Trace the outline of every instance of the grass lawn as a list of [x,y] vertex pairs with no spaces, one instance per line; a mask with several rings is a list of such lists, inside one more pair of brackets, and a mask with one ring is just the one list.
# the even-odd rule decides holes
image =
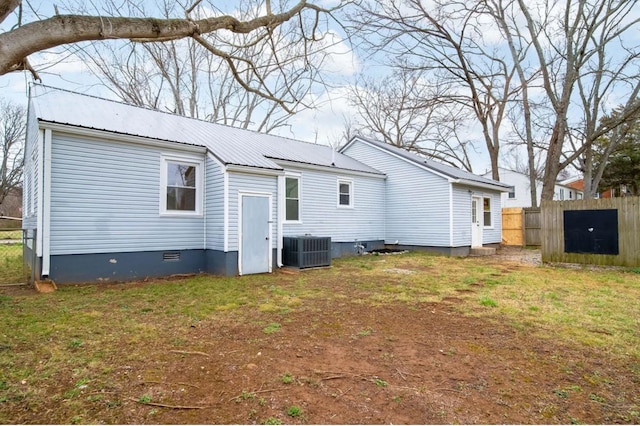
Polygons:
[[22,230],[18,229],[13,229],[15,230],[0,230],[0,240],[11,240],[20,241],[22,238]]
[[23,246],[21,243],[11,244],[0,244],[0,284],[7,284],[20,283],[24,282],[24,276],[25,270],[23,267]]
[[[450,258],[419,253],[388,256],[367,256],[336,260],[332,268],[229,278],[202,276],[184,279],[120,284],[62,286],[53,294],[36,295],[24,290],[0,292],[0,423],[166,423],[239,423],[410,422],[514,423],[640,422],[638,398],[620,384],[614,390],[603,371],[610,362],[618,363],[633,383],[640,384],[640,274],[632,271],[553,268],[498,262],[482,258]],[[313,358],[302,349],[307,338],[314,339],[309,351],[342,347],[358,351],[343,362],[368,356],[367,342],[387,349],[372,350],[381,371],[405,355],[393,352],[407,345],[423,345],[439,336],[421,338],[418,330],[445,307],[447,314],[473,326],[467,335],[483,326],[490,341],[493,327],[515,337],[489,352],[490,342],[474,341],[450,347],[443,343],[440,355],[429,355],[394,367],[405,390],[387,385],[391,378],[361,375],[350,387],[337,385],[348,373],[336,373],[318,380],[292,379],[292,370]],[[472,359],[485,356],[490,363],[506,345],[522,337],[537,342],[528,348],[516,348],[513,354],[525,360],[499,362],[509,366],[511,377],[523,377],[517,386],[489,371],[484,385],[460,386],[466,379],[455,371],[469,369],[469,378],[480,374]],[[182,392],[199,392],[224,404],[205,416],[201,410],[151,404],[180,396],[168,390],[129,391],[123,383],[145,382],[182,384]],[[522,417],[470,417],[450,407],[465,406],[471,411],[473,392],[487,392],[489,381],[495,389],[510,384],[498,400]],[[440,384],[456,376],[456,383],[427,386],[424,381],[439,374],[437,370],[409,373],[411,367],[433,358],[434,362],[457,362],[450,376],[438,378]],[[365,417],[359,404],[334,408],[353,413],[353,417],[322,417],[322,408],[360,398],[381,411],[380,417]],[[250,378],[262,372],[259,360],[272,349],[286,359],[289,371],[265,371],[276,383]],[[203,372],[209,363],[221,366],[242,352],[253,357],[217,371],[213,377],[185,376],[191,367]],[[383,317],[393,312],[410,322],[401,331],[416,327],[416,336],[405,341]],[[567,381],[544,385],[528,378],[540,365],[550,369],[549,377],[562,372]],[[435,417],[427,417],[430,407],[423,407],[420,416],[403,418],[426,401],[459,398],[432,410]],[[561,349],[552,349],[548,358],[541,355],[540,346],[572,348],[583,355],[560,361]],[[582,411],[568,404],[578,397],[587,408]],[[296,394],[305,390],[305,399],[293,408]],[[285,386],[292,390],[283,397],[272,394]],[[534,396],[520,395],[518,390],[531,387]],[[340,362],[339,354],[332,353],[326,362]],[[311,366],[308,374],[333,367]],[[401,404],[421,394],[420,403]],[[193,398],[184,400],[181,406],[197,405]],[[483,412],[502,410],[501,403]],[[359,390],[363,383],[374,384],[367,390]],[[591,367],[601,357],[602,368]],[[453,334],[450,342],[465,337]],[[438,398],[432,393],[442,388]],[[423,382],[409,386],[411,380]]]

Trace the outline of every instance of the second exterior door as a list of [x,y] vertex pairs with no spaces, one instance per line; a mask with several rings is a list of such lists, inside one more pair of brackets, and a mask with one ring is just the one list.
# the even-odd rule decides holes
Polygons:
[[239,262],[239,271],[240,275],[271,272],[271,242],[270,207],[271,201],[269,195],[256,195],[240,194],[241,220],[241,228]]
[[472,197],[471,213],[471,247],[482,247],[483,235],[484,220],[482,206],[483,206],[481,197]]

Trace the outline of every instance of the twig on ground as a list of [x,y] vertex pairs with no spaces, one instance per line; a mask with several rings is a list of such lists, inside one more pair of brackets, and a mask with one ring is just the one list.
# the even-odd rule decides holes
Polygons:
[[171,350],[170,352],[178,354],[191,355],[200,355],[208,357],[210,357],[210,355],[204,352],[196,351],[187,351],[175,350]]
[[340,379],[348,377],[349,376],[343,375],[338,375],[336,376],[325,377],[318,379],[321,381],[337,379]]
[[336,399],[341,397],[345,395],[353,389],[351,386],[349,389],[347,389],[344,393],[341,389],[337,388],[340,391],[340,395],[338,395],[337,394]]
[[174,383],[170,382],[155,381],[151,380],[144,380],[146,381],[141,381],[140,384],[146,384],[144,383],[155,384],[159,384],[177,386],[184,386],[196,388],[200,388],[199,386],[188,383],[182,382],[178,382]]
[[128,398],[131,400],[135,402],[140,404],[160,407],[174,409],[203,409],[208,407],[202,406],[192,406],[172,405],[159,403],[149,402],[140,401],[140,400],[133,398]]

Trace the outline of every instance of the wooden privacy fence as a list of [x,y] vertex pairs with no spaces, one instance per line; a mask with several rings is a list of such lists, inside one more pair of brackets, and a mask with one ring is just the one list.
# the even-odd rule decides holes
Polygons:
[[524,224],[524,212],[522,208],[502,208],[502,243],[506,245],[522,246],[525,245]]
[[541,246],[542,242],[541,223],[541,208],[524,208],[524,223],[525,241],[525,245],[530,246]]
[[640,197],[623,197],[617,198],[565,201],[543,201],[541,209],[542,241],[542,262],[557,262],[636,267],[640,266]]
[[506,245],[525,246],[541,246],[541,234],[540,209],[526,208],[502,208],[502,243]]

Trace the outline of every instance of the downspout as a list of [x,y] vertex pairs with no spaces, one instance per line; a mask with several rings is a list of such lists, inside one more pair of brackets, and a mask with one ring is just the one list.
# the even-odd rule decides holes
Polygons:
[[277,220],[277,265],[280,269],[283,265],[282,259],[283,239],[284,196],[285,186],[285,179],[284,175],[278,175],[277,180]]
[[454,225],[453,214],[453,185],[450,181],[449,186],[449,248],[453,247],[453,229]]
[[228,172],[225,167],[223,170],[223,252],[228,254],[229,240],[229,201],[229,176]]
[[[36,210],[36,257],[42,258],[43,254],[43,217],[44,199],[43,195],[44,175],[44,129],[39,129],[36,151],[37,151],[37,160],[35,174],[36,172],[35,180],[37,195],[36,205],[34,207]],[[41,279],[41,269],[37,278]]]
[[207,195],[207,185],[206,187],[207,179],[207,155],[205,154],[204,162],[203,167],[203,183],[202,188],[203,186],[202,199],[201,197],[202,202],[203,224],[204,228],[203,233],[203,250],[205,254],[205,269],[209,269],[206,263],[207,237],[207,211],[206,206],[208,198]]
[[41,275],[48,278],[50,271],[50,227],[51,219],[50,215],[51,209],[51,153],[52,133],[51,129],[45,129],[44,133],[43,172],[43,186],[41,189],[43,193],[42,218],[42,266]]

